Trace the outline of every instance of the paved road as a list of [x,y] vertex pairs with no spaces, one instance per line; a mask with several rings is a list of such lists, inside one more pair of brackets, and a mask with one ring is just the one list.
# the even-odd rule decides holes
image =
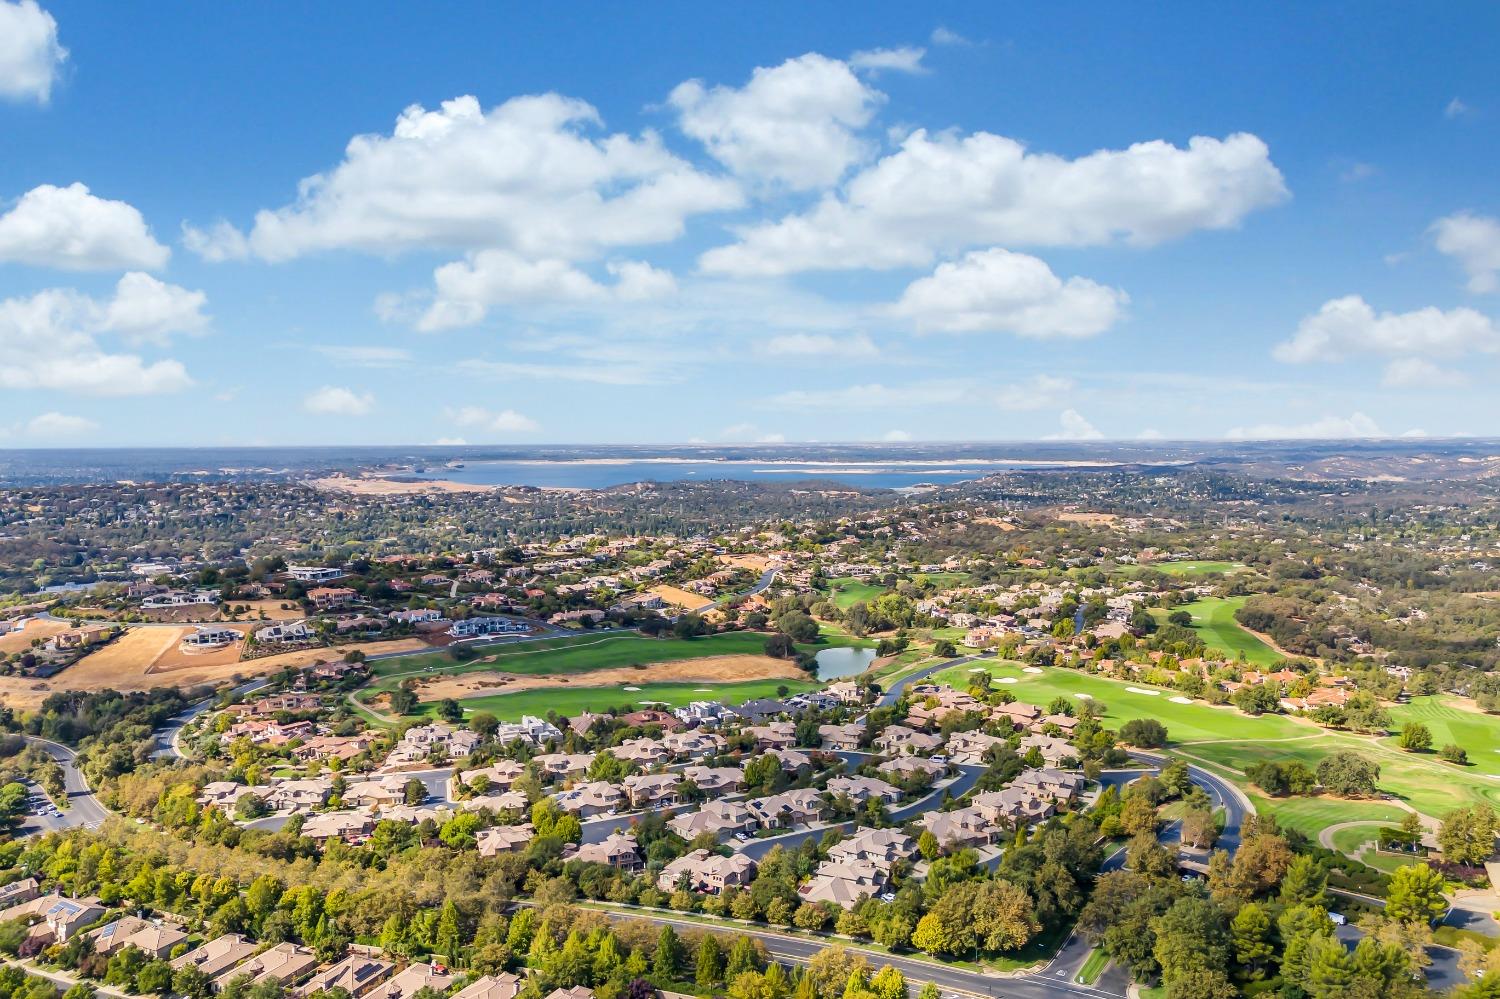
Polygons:
[[64,785],[69,808],[62,809],[61,828],[72,828],[81,826],[96,827],[108,817],[109,813],[93,794],[77,765],[75,752],[67,746],[34,736],[23,736],[27,741],[41,748],[61,764],[64,775]]
[[[211,708],[217,701],[217,693],[191,705],[172,717],[160,728],[152,733],[159,747],[152,755],[158,759],[175,759],[186,758],[181,750],[180,739],[181,732],[189,722]],[[243,683],[234,689],[234,693],[242,696],[264,688],[272,682],[269,678],[258,678]]]
[[[956,799],[972,789],[987,768],[977,766],[959,766],[960,773],[953,781],[910,803],[893,808],[887,813],[893,824],[902,824],[938,807],[946,790]],[[734,849],[757,860],[761,859],[774,847],[779,845],[788,850],[795,850],[806,840],[820,841],[830,828],[837,828],[847,832],[856,825],[853,821],[797,830],[772,837],[744,841],[734,841],[728,844]]]
[[[908,980],[917,983],[934,982],[947,994],[1012,999],[1051,999],[1065,994],[1106,999],[1117,999],[1125,993],[1081,986],[1053,975],[1045,974],[1014,978],[986,975],[962,969],[939,966],[923,960],[868,950],[846,941],[795,938],[746,926],[723,926],[724,931],[750,936],[760,940],[770,954],[782,961],[803,963],[834,942],[843,943],[849,951],[864,954],[872,966],[890,965],[899,969]],[[641,919],[685,929],[703,929],[705,924],[647,911],[618,912],[617,919]]]
[[778,570],[774,569],[766,569],[755,584],[746,590],[707,602],[700,606],[692,609],[687,613],[703,614],[735,599],[744,598],[756,595],[766,590],[774,580]]
[[881,707],[895,706],[903,690],[909,685],[920,681],[942,670],[965,665],[975,662],[994,658],[995,652],[984,652],[975,655],[946,660],[902,677],[892,682],[876,704]]

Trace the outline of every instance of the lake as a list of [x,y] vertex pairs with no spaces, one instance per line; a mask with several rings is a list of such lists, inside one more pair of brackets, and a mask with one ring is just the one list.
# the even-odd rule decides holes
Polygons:
[[876,650],[871,648],[839,647],[820,650],[815,656],[818,679],[824,681],[853,676],[865,671],[876,658]]
[[803,479],[821,479],[874,488],[904,488],[922,483],[945,484],[970,480],[1000,471],[1031,467],[1035,463],[1011,462],[918,461],[816,462],[729,460],[717,461],[661,460],[479,460],[465,462],[461,469],[442,465],[424,466],[423,471],[401,477],[425,480],[444,480],[477,485],[522,485],[547,488],[601,489],[630,483],[728,480],[749,481],[783,481]]

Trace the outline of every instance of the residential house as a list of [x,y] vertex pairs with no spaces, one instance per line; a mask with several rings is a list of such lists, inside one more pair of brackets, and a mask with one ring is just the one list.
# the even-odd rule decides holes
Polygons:
[[354,844],[362,842],[374,832],[375,820],[370,813],[362,811],[336,811],[313,814],[307,817],[302,826],[301,835],[321,844],[337,839]]
[[886,755],[895,756],[913,754],[930,754],[941,748],[944,742],[940,735],[923,733],[902,725],[891,725],[884,729],[876,739],[874,744],[877,750]]
[[589,781],[553,794],[553,798],[560,807],[585,819],[616,812],[626,805],[627,800],[623,791],[618,786],[602,781]]
[[477,837],[479,854],[484,857],[489,857],[504,853],[517,852],[526,848],[534,837],[534,828],[530,823],[516,825],[490,827],[479,832]]
[[861,776],[836,776],[829,780],[826,787],[827,792],[835,798],[846,796],[856,803],[861,804],[872,799],[878,800],[884,804],[892,804],[900,800],[902,793],[900,789],[880,779]]
[[616,832],[611,834],[598,843],[588,843],[581,845],[571,859],[587,862],[604,864],[618,868],[629,874],[639,873],[644,867],[644,862],[635,838],[629,835]]
[[957,732],[949,736],[946,746],[946,754],[952,762],[969,765],[984,765],[986,753],[994,747],[1006,745],[1006,740],[977,731]]
[[766,829],[792,828],[798,825],[810,825],[820,818],[825,806],[821,796],[814,789],[804,788],[784,792],[766,797],[748,800],[745,804],[761,827]]
[[32,935],[61,943],[70,939],[80,931],[98,920],[106,913],[98,897],[68,898],[56,893],[36,897],[0,912],[0,923],[37,916],[38,924],[32,929]]
[[632,807],[639,809],[668,807],[678,804],[680,800],[678,789],[683,777],[676,773],[669,773],[632,775],[623,779],[622,783]]
[[168,955],[172,948],[188,939],[188,934],[176,927],[152,922],[130,915],[126,915],[86,934],[93,942],[94,952],[106,956],[127,946],[135,947],[154,959],[161,959]]
[[790,749],[796,745],[796,736],[795,725],[790,722],[771,722],[764,725],[748,726],[743,731],[755,739],[756,747],[759,751]]
[[453,995],[450,999],[517,999],[522,987],[522,979],[513,974],[502,972],[497,975],[485,975],[475,980]]
[[317,973],[297,990],[297,995],[304,997],[316,992],[323,992],[338,988],[345,990],[353,999],[358,999],[389,977],[394,968],[394,963],[362,954],[351,954],[332,966]]
[[428,988],[440,995],[444,994],[453,982],[453,976],[445,967],[434,964],[423,963],[410,965],[369,993],[372,999],[410,999],[421,989]]
[[702,893],[718,894],[728,887],[742,887],[748,885],[755,875],[756,862],[745,854],[734,853],[726,857],[699,848],[667,864],[658,876],[657,885],[662,891],[672,892],[685,883],[689,890]]
[[748,834],[757,828],[758,820],[744,802],[718,800],[706,803],[696,811],[681,813],[668,820],[668,826],[682,838],[689,841],[702,832],[709,832],[723,839],[737,835]]
[[690,781],[703,792],[712,795],[742,791],[744,784],[744,771],[742,767],[712,767],[697,765],[684,767],[682,773],[684,778]]
[[258,946],[239,934],[229,932],[206,942],[197,948],[172,960],[171,965],[174,971],[189,966],[196,968],[209,979],[216,979],[254,955]]
[[837,751],[856,751],[860,748],[861,740],[865,733],[865,726],[861,721],[844,724],[823,724],[818,727],[822,748]]
[[293,986],[313,974],[320,962],[311,949],[289,942],[283,942],[260,952],[244,963],[221,973],[213,980],[215,989],[220,991],[228,982],[248,975],[252,984],[274,982],[284,987]]

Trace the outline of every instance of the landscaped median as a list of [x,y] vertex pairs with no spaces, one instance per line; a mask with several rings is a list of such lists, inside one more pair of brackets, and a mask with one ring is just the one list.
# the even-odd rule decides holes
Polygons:
[[[1038,936],[1025,949],[1036,953],[1023,957],[1000,957],[981,962],[937,959],[917,951],[896,951],[874,942],[830,931],[806,930],[793,927],[779,927],[753,921],[683,912],[671,909],[601,901],[575,900],[572,905],[630,917],[729,930],[738,930],[762,937],[820,943],[827,946],[842,945],[848,950],[864,954],[875,960],[893,959],[948,971],[960,971],[993,978],[1021,977],[1035,972],[1054,956],[1072,932],[1071,926]],[[535,906],[530,900],[516,900],[516,905]]]

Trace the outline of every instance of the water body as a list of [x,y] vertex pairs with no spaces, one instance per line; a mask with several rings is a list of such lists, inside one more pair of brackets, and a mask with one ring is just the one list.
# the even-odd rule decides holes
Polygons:
[[780,463],[749,461],[633,461],[605,462],[561,461],[467,461],[462,468],[430,467],[406,477],[427,480],[445,480],[478,485],[522,485],[549,488],[599,489],[628,483],[729,480],[744,481],[785,481],[803,479],[822,479],[875,488],[901,488],[923,483],[951,483],[975,479],[1000,470],[1039,466],[1012,464],[999,467],[958,463],[909,464],[892,462],[826,463]]
[[872,648],[839,647],[820,650],[814,657],[818,666],[817,675],[819,680],[827,681],[856,675],[867,670],[876,657],[876,650]]

